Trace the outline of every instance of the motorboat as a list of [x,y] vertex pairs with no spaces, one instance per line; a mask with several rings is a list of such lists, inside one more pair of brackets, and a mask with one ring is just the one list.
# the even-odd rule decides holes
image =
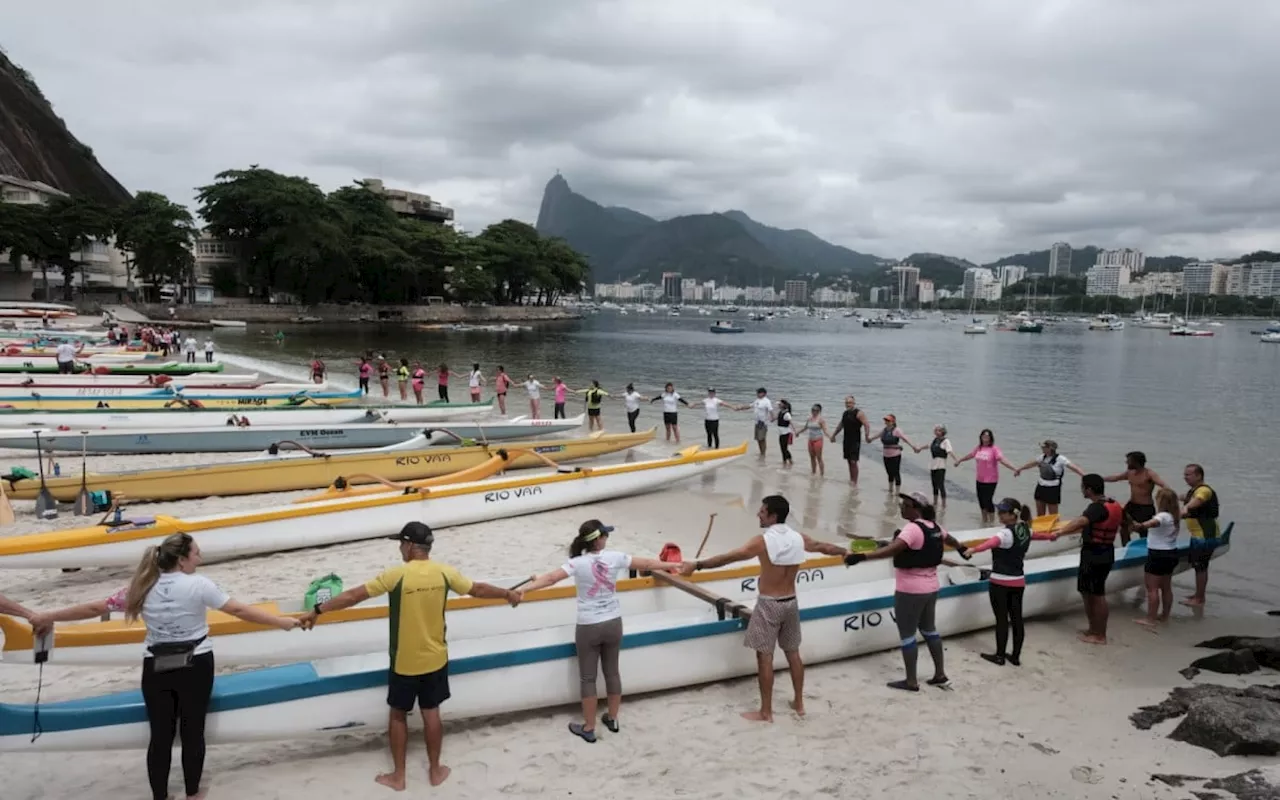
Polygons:
[[728,322],[718,321],[710,326],[710,332],[714,334],[731,334],[744,333],[746,328]]

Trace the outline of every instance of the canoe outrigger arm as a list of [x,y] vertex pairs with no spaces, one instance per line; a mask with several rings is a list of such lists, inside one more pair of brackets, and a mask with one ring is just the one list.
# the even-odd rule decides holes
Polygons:
[[714,606],[719,620],[723,621],[728,616],[738,619],[749,621],[753,610],[744,605],[724,596],[718,595],[702,587],[665,572],[652,572],[651,577],[658,581],[683,591]]

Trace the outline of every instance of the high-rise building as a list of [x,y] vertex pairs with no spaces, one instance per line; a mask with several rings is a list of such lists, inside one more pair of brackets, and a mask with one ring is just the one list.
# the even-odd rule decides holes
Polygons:
[[662,288],[663,298],[670,303],[678,303],[682,302],[682,274],[678,272],[664,272],[662,275]]
[[1223,294],[1237,296],[1246,296],[1251,277],[1252,264],[1232,264],[1227,266]]
[[918,300],[921,305],[926,305],[934,303],[936,299],[934,282],[930,279],[924,279],[922,278],[917,281],[918,295]]
[[1212,295],[1225,294],[1228,271],[1227,265],[1207,262],[1195,262],[1186,264],[1183,268],[1183,287],[1185,292],[1192,295]]
[[920,269],[909,264],[898,264],[891,268],[897,285],[897,295],[900,305],[906,305],[918,302],[918,286]]
[[1280,297],[1280,262],[1260,262],[1250,264],[1249,278],[1246,290],[1246,295],[1252,297]]
[[1128,293],[1131,272],[1129,267],[1121,265],[1102,265],[1096,264],[1086,272],[1086,294],[1090,296],[1117,296]]
[[992,300],[1001,298],[1001,286],[995,275],[990,269],[981,267],[967,268],[963,279],[962,290],[964,299]]
[[803,280],[789,280],[784,282],[784,296],[788,305],[803,306],[808,304],[808,290],[807,281]]
[[999,282],[1002,287],[1008,287],[1023,280],[1027,277],[1027,267],[1020,265],[1003,265],[998,268]]
[[1103,250],[1098,252],[1095,265],[1100,266],[1118,266],[1127,267],[1131,274],[1143,272],[1145,268],[1145,256],[1141,251],[1127,248],[1112,250]]
[[1068,243],[1058,242],[1052,245],[1049,252],[1049,264],[1048,273],[1050,277],[1071,275],[1072,249]]

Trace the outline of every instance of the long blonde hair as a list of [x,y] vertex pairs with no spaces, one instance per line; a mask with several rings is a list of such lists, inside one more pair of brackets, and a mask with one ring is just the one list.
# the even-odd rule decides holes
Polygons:
[[160,545],[146,548],[127,590],[125,614],[128,621],[134,621],[138,619],[147,596],[158,580],[161,573],[171,571],[177,567],[179,561],[190,554],[193,538],[187,533],[179,533],[168,536]]
[[1174,522],[1175,533],[1180,530],[1180,510],[1179,499],[1177,493],[1171,489],[1163,487],[1157,490],[1155,497],[1155,504],[1158,512],[1165,512],[1170,514]]

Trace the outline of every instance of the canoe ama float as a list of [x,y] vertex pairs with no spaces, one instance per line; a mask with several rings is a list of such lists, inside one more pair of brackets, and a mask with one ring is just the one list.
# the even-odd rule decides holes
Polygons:
[[[221,362],[205,363],[188,363],[172,360],[162,362],[158,361],[100,364],[77,361],[74,367],[77,373],[92,371],[99,374],[149,374],[184,375],[194,373],[205,373],[220,372],[225,368]],[[12,373],[19,372],[57,373],[59,369],[54,359],[29,359],[0,357],[0,372]]]
[[[386,729],[386,654],[337,658],[249,671],[216,678],[206,728],[210,744],[284,739]],[[464,611],[450,615],[450,678],[452,699],[442,707],[446,718],[459,719],[574,704],[580,697],[572,615],[554,628],[528,628],[520,624],[521,609],[513,609],[510,632],[462,639],[455,632],[466,627]],[[743,618],[720,618],[711,605],[627,617],[620,664],[629,696],[751,675],[756,671],[755,653],[742,646]],[[41,735],[32,742],[35,717],[33,706],[0,704],[0,751],[73,751],[146,748],[150,733],[140,691],[127,692],[40,706]],[[897,628],[892,624],[893,582],[889,579],[800,593],[803,660],[811,665],[899,647]],[[973,579],[972,570],[947,570],[937,606],[937,628],[946,637],[990,627],[993,622],[985,581]],[[1029,617],[1071,610],[1080,602],[1075,587],[1079,556],[1071,554],[1029,560],[1023,612]],[[1134,540],[1118,557],[1107,585],[1116,592],[1142,584],[1146,540]],[[1230,548],[1226,537],[1213,556],[1220,557]],[[785,660],[778,652],[775,665],[783,668]]]
[[[447,421],[428,426],[422,422],[415,426],[380,422],[336,423],[324,426],[316,425],[217,425],[208,427],[147,429],[43,431],[38,444],[47,452],[130,453],[198,453],[262,452],[282,442],[299,443],[313,450],[352,448],[383,448],[410,449],[457,444],[490,443],[569,432],[582,426],[582,415],[573,419],[531,420],[520,418],[489,423]],[[0,448],[37,449],[34,431],[0,431]],[[307,454],[297,453],[296,457],[309,458]]]
[[[323,614],[315,629],[302,638],[273,628],[251,624],[217,611],[209,612],[210,636],[214,638],[220,664],[260,665],[380,652],[386,648],[388,607],[383,597],[355,608]],[[119,618],[106,621],[59,625],[55,632],[55,645],[50,654],[49,663],[83,665],[133,665],[139,657],[145,629],[140,622],[129,623]],[[888,559],[868,562],[847,570],[839,557],[819,557],[808,560],[796,575],[798,592],[892,578],[894,569]],[[694,607],[701,601],[648,577],[634,577],[619,581],[618,587],[623,613],[627,616]],[[549,588],[527,595],[520,620],[523,627],[556,626],[573,617],[577,593],[572,585]],[[714,593],[742,603],[754,601],[759,565],[754,561],[744,566],[697,573],[686,579]],[[462,617],[467,624],[459,631],[450,617],[451,636],[471,637],[507,632],[510,621],[505,602],[464,597],[449,599],[450,611],[490,608],[488,614],[470,613]],[[7,663],[33,663],[31,626],[0,614],[0,627],[5,635],[3,655]],[[1073,537],[1055,541],[1034,540],[1030,554],[1033,558],[1061,553],[1079,546]],[[306,612],[298,600],[256,605],[271,614]],[[998,528],[952,533],[963,541],[981,541],[996,533]],[[974,556],[973,567],[989,566],[989,552]],[[514,585],[523,578],[507,578],[487,581],[495,585]],[[1054,518],[1045,517],[1044,528],[1051,526]]]
[[[131,502],[171,500],[325,488],[341,477],[349,486],[375,483],[375,476],[391,481],[416,480],[454,473],[488,460],[496,448],[484,446],[474,446],[309,455],[297,458],[268,456],[217,464],[87,474],[87,484],[90,491],[106,490],[125,497]],[[606,434],[599,432],[586,438],[540,442],[513,442],[503,446],[510,451],[532,450],[514,456],[505,469],[523,469],[546,465],[534,452],[558,462],[595,457],[635,447],[654,439],[655,428],[634,434]],[[64,475],[44,481],[55,500],[73,503],[81,487],[81,475]],[[38,478],[2,478],[10,481],[9,496],[14,499],[34,500],[42,485]]]
[[0,568],[124,567],[136,563],[142,548],[160,543],[167,536],[182,531],[196,536],[205,562],[355,541],[393,534],[409,521],[422,521],[436,528],[513,517],[650,492],[681,480],[714,470],[746,453],[746,442],[737,447],[707,451],[692,446],[669,458],[625,464],[556,471],[366,497],[345,498],[302,505],[279,506],[246,513],[232,513],[182,519],[165,516],[126,521],[118,526],[97,526],[54,532],[0,538]]

